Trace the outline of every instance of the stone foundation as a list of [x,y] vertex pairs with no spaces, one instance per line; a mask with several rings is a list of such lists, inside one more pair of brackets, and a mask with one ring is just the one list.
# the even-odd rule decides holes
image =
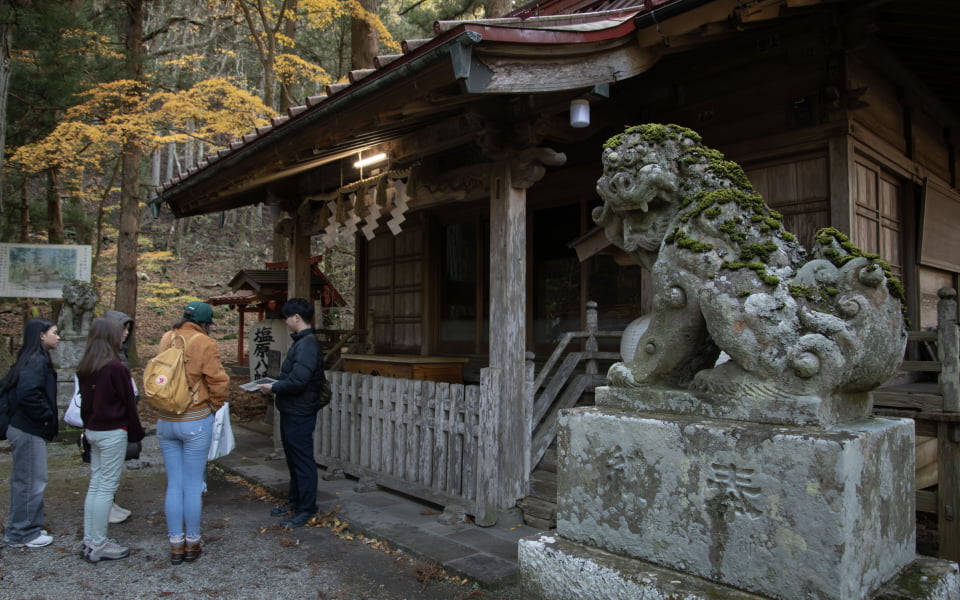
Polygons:
[[[613,554],[561,538],[553,532],[544,532],[519,541],[518,559],[524,597],[545,600],[708,600],[769,600],[766,596],[756,595],[677,571],[656,566],[650,563]],[[960,579],[956,563],[918,556],[906,569],[868,598],[872,600],[954,600],[960,596]]]

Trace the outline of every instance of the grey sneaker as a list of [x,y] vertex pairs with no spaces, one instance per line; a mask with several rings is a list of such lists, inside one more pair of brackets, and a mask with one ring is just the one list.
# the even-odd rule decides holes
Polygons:
[[104,560],[116,560],[125,558],[129,556],[130,552],[129,548],[121,546],[113,539],[108,539],[100,545],[86,545],[83,554],[83,558],[89,562],[95,563]]

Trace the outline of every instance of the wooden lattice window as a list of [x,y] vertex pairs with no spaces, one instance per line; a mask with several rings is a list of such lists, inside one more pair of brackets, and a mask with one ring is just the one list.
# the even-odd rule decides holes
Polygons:
[[889,263],[894,274],[898,276],[902,276],[902,241],[901,232],[902,226],[900,188],[900,182],[896,177],[884,171],[874,164],[858,160],[855,165],[855,178],[853,194],[854,204],[853,243],[866,252],[879,254],[882,259]]

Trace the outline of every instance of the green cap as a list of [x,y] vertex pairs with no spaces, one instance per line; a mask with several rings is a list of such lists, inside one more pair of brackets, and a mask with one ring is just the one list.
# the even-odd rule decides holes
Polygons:
[[194,301],[187,305],[184,311],[184,317],[198,323],[213,323],[213,309],[209,304],[198,301]]

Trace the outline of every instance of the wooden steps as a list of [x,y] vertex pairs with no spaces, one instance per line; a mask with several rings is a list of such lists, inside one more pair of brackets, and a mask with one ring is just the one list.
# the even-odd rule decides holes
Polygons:
[[535,470],[531,473],[530,494],[518,502],[518,507],[523,511],[524,521],[527,525],[545,530],[554,529],[556,525],[557,499],[557,469],[556,448],[554,443],[548,449]]

